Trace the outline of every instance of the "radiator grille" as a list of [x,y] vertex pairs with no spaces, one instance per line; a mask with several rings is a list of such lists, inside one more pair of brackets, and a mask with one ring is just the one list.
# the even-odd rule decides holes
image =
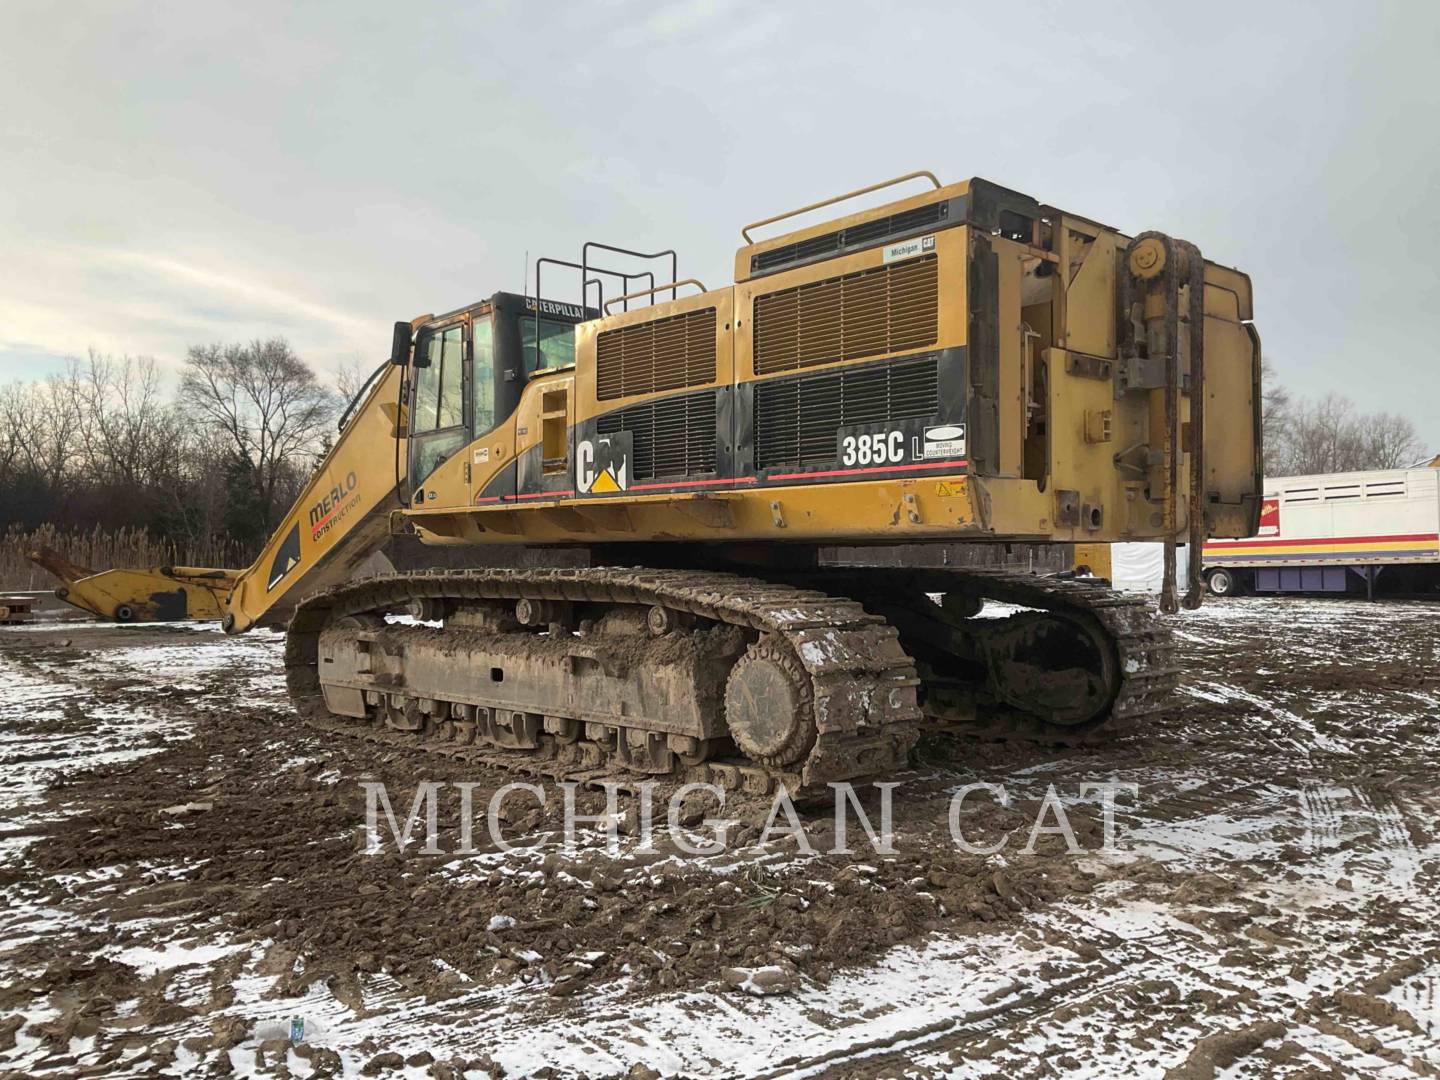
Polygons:
[[815,259],[834,256],[848,249],[856,249],[941,224],[949,217],[949,202],[937,202],[898,213],[866,221],[850,227],[812,237],[752,255],[751,270],[754,274],[766,273],[785,266],[805,263]]
[[938,334],[938,262],[933,254],[756,297],[754,313],[754,362],[757,375],[792,370],[829,362],[886,354],[935,345]]
[[715,473],[716,467],[716,394],[711,390],[631,406],[600,417],[595,426],[601,435],[629,431],[632,435],[631,477],[641,480]]
[[597,397],[602,400],[713,383],[716,377],[716,309],[710,308],[654,321],[603,331],[597,336]]
[[838,428],[933,417],[938,412],[938,358],[930,356],[807,376],[772,380],[756,384],[754,394],[756,468],[765,469],[781,466],[807,466],[835,462]]

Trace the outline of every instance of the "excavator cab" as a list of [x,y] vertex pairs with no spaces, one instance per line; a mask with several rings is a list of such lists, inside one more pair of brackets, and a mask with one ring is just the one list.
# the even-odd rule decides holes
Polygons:
[[[492,433],[513,415],[531,376],[574,366],[575,325],[588,315],[583,307],[502,292],[479,304],[437,317],[425,317],[414,330],[413,353],[409,347],[411,375],[406,388],[408,426],[406,502],[419,510],[460,504],[459,495],[469,492],[471,466],[489,462],[492,454],[510,454],[506,443],[472,448],[470,461],[458,453]],[[509,490],[490,493],[514,495],[514,477],[511,473]],[[402,354],[398,337],[395,360]]]

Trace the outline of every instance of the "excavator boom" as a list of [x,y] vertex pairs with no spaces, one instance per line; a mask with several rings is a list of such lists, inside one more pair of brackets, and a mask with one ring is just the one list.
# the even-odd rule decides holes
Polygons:
[[31,551],[28,557],[60,579],[57,597],[100,618],[121,621],[220,620],[227,632],[241,632],[261,622],[281,626],[303,594],[349,578],[356,566],[373,554],[389,534],[388,514],[396,509],[396,457],[403,429],[402,370],[388,363],[373,379],[346,419],[334,446],[320,464],[252,566],[243,570],[187,567],[122,568],[98,572],[76,565],[54,550]]
[[115,569],[99,572],[78,565],[52,549],[40,548],[27,553],[31,560],[57,577],[63,583],[54,591],[57,598],[102,618],[121,622],[144,621],[207,620],[222,618],[224,600],[241,572],[227,569],[187,567],[160,567],[145,569]]

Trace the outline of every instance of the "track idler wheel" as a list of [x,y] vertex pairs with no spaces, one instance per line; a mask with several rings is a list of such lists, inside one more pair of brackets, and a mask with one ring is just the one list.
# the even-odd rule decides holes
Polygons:
[[733,667],[727,681],[725,697],[725,715],[731,738],[743,753],[758,764],[773,768],[784,768],[804,759],[814,745],[817,734],[809,676],[791,653],[770,641],[763,639],[750,646]]
[[1077,726],[1106,716],[1119,689],[1120,679],[1112,644],[1098,627],[1047,613],[1038,612],[1019,615],[985,629],[981,641],[987,660],[992,691],[1004,702],[1032,716],[1057,725]]

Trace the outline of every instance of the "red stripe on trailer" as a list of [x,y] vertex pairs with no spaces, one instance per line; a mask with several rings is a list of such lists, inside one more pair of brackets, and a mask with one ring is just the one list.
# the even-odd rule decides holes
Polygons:
[[1440,532],[1427,534],[1416,534],[1299,539],[1274,538],[1270,539],[1219,539],[1207,541],[1205,546],[1218,548],[1237,547],[1314,546],[1346,544],[1431,541],[1440,542]]

